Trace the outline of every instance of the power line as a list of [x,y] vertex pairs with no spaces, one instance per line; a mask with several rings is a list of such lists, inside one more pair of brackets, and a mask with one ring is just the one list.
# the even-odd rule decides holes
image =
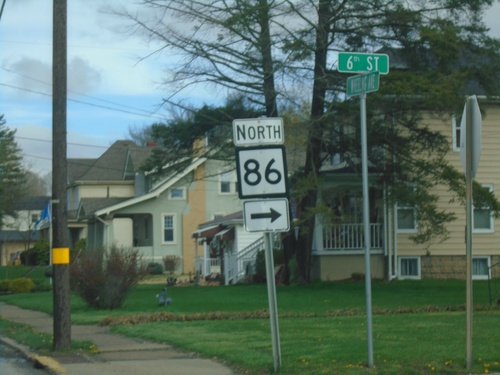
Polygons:
[[[109,147],[110,146],[93,145],[89,144],[73,143],[69,142],[66,144],[75,146],[92,147],[97,148],[108,149]],[[35,141],[50,143],[52,143],[52,140],[42,139],[26,137],[19,136],[15,135],[15,138],[19,139]]]
[[[139,108],[119,103],[104,99],[92,96],[85,94],[72,90],[68,90],[68,92],[88,98],[95,100],[100,101],[118,106],[135,110],[136,111],[143,112],[147,115],[154,115],[154,112],[152,112]],[[49,87],[52,87],[52,84],[35,78],[15,71],[11,69],[1,66],[0,68],[5,71],[9,73],[15,74],[21,77],[40,83]]]
[[[143,117],[151,118],[155,118],[163,121],[166,119],[158,115],[151,114],[139,113],[121,109],[111,107],[97,104],[69,98],[66,100],[73,102],[86,105],[105,109],[118,112],[130,114]],[[0,86],[3,86],[19,90],[28,92],[45,96],[52,97],[52,94],[46,93],[39,91],[31,89],[23,88],[16,86],[0,82]]]

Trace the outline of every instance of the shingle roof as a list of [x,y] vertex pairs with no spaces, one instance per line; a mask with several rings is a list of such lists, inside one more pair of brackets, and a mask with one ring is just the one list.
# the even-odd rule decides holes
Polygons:
[[131,198],[82,198],[80,201],[80,209],[78,215],[78,220],[86,217],[93,216],[94,212],[100,209],[114,205],[130,199]]
[[112,144],[98,159],[68,159],[68,177],[70,184],[79,181],[122,181],[133,180],[136,172],[138,172],[142,165],[152,152],[153,147],[141,147],[136,145],[133,141],[124,140],[119,140]]
[[32,210],[34,211],[39,210],[43,210],[47,204],[47,203],[51,198],[47,196],[37,196],[35,197],[27,197],[20,201],[15,205],[15,209],[19,211],[27,211]]

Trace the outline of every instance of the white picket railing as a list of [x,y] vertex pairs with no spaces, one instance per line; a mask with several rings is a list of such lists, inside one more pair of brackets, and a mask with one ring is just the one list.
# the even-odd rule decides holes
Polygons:
[[[345,250],[356,250],[363,249],[365,245],[364,238],[364,228],[363,224],[336,224],[328,226],[324,225],[322,233],[323,235],[323,250],[334,250],[338,251]],[[384,243],[383,224],[379,223],[370,224],[370,249],[382,249]]]

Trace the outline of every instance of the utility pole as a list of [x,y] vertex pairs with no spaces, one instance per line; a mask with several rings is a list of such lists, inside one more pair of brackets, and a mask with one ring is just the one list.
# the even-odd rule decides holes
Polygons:
[[52,198],[54,203],[53,242],[53,290],[53,322],[54,350],[68,349],[71,345],[71,337],[69,267],[68,231],[67,218],[67,150],[66,131],[67,77],[67,0],[53,0],[53,104],[52,171],[53,175],[52,186]]

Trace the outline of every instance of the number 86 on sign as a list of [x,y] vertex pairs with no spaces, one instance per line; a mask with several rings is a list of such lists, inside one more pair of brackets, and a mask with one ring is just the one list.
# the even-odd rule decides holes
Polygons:
[[238,189],[240,199],[256,198],[266,198],[287,197],[288,193],[287,174],[285,151],[284,146],[267,146],[265,147],[248,147],[236,149],[236,161],[238,180],[239,184]]

